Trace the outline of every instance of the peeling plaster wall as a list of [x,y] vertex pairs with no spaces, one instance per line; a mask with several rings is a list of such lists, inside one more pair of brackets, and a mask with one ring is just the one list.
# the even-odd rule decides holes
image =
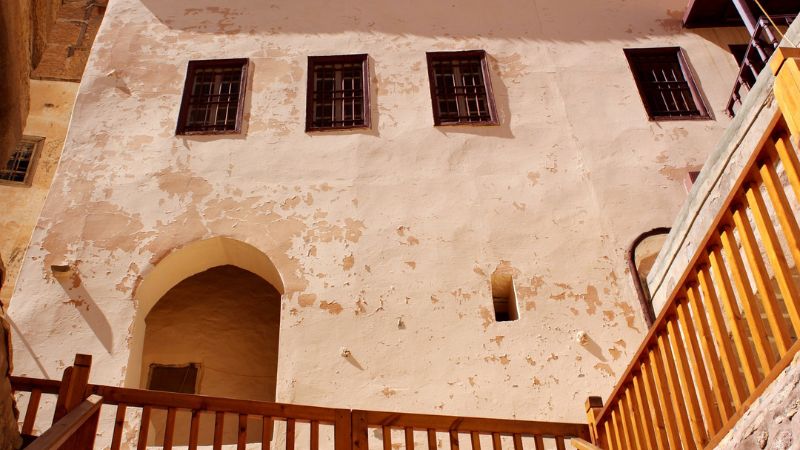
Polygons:
[[[320,1],[293,2],[116,0],[109,5],[84,75],[62,161],[23,265],[10,314],[20,331],[16,361],[17,374],[57,378],[77,351],[94,354],[93,383],[122,384],[128,374],[129,349],[137,308],[135,288],[170,251],[200,239],[223,235],[256,246],[272,260],[283,280],[277,400],[287,402],[361,408],[584,422],[583,402],[587,395],[607,395],[646,332],[625,262],[625,250],[640,232],[671,223],[685,197],[683,174],[700,166],[728,123],[721,112],[737,69],[726,44],[746,42],[745,33],[734,29],[680,30],[684,0],[531,2],[518,0],[493,1],[489,17],[484,2],[346,2],[333,11]],[[188,59],[249,57],[252,65],[242,135],[175,137],[174,131]],[[373,96],[372,130],[308,134],[304,132],[306,56],[368,52]],[[425,51],[486,49],[502,125],[494,127],[432,127]],[[684,48],[717,120],[649,123],[623,53],[623,47],[676,46]],[[518,321],[494,323],[489,276],[500,266],[513,274],[521,316]],[[49,272],[51,263],[75,266],[83,291],[65,291]],[[581,330],[589,335],[583,346],[575,340]]]
[[65,138],[78,87],[78,83],[53,81],[30,80],[31,85],[30,108],[26,126],[23,134],[45,138],[39,157],[33,168],[33,178],[30,186],[19,184],[0,184],[0,205],[3,211],[0,215],[0,250],[6,269],[6,279],[0,292],[0,302],[8,306],[24,255],[54,176]]

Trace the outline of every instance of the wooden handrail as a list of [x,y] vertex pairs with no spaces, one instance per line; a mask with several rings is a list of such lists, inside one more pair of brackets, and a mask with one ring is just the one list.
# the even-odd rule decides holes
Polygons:
[[[721,207],[658,317],[604,406],[596,401],[587,409],[593,444],[604,449],[621,450],[643,448],[674,449],[707,449],[715,446],[800,350],[800,288],[793,277],[800,262],[800,214],[793,209],[790,198],[800,198],[800,158],[797,147],[800,128],[800,60],[787,58],[800,56],[800,52],[780,49],[775,56],[790,62],[772,61],[776,73],[775,94],[779,107],[722,203]],[[788,186],[782,185],[781,170]]]
[[575,449],[580,450],[602,450],[602,449],[587,441],[583,439],[577,438],[572,438],[571,443]]
[[[273,435],[273,420],[286,421],[286,444],[288,450],[292,450],[295,444],[295,424],[301,422],[309,423],[313,450],[319,448],[320,424],[334,425],[334,450],[367,450],[368,429],[375,428],[384,430],[384,448],[391,448],[391,429],[405,429],[406,449],[413,450],[414,430],[426,431],[435,444],[437,432],[449,433],[454,450],[458,448],[458,434],[470,434],[474,450],[480,450],[480,435],[491,435],[493,443],[499,444],[501,435],[512,436],[516,450],[522,450],[522,436],[534,437],[537,449],[544,448],[544,439],[553,439],[557,449],[564,449],[569,439],[574,437],[589,439],[589,427],[584,424],[531,421],[341,409],[254,401],[87,384],[85,393],[103,398],[104,405],[117,408],[111,448],[116,450],[122,447],[122,435],[128,409],[135,408],[143,411],[138,425],[139,433],[137,448],[162,444],[164,448],[171,448],[180,439],[188,442],[190,448],[195,448],[199,441],[201,414],[214,414],[214,443],[218,446],[235,438],[241,449],[253,440],[248,441],[248,422],[255,419],[263,422],[263,429],[254,437],[266,450]],[[63,383],[74,384],[73,370],[67,370],[64,382],[23,377],[11,377],[12,388],[19,392],[31,392],[23,426],[28,432],[32,430],[41,395],[56,395],[64,391]],[[183,410],[192,412],[191,428],[186,436],[178,437],[175,430],[176,413]],[[225,415],[238,415],[238,435],[224,437]],[[155,436],[151,429],[155,423],[161,430]],[[158,410],[165,411],[167,415],[155,417]]]
[[103,398],[97,395],[92,395],[77,406],[55,423],[32,443],[26,447],[26,450],[52,450],[57,449],[73,437],[81,428],[85,424],[94,416],[99,413]]

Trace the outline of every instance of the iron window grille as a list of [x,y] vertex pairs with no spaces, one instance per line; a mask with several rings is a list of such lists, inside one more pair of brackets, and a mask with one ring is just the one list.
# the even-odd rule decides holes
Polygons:
[[710,115],[696,84],[684,53],[680,47],[670,47],[666,48],[630,49],[624,50],[634,77],[639,92],[650,119],[655,120],[709,119]]
[[30,185],[33,177],[33,169],[42,144],[45,139],[41,137],[23,136],[5,163],[0,169],[0,181],[12,184],[23,184]]
[[176,133],[180,135],[195,134],[212,134],[237,133],[241,131],[242,118],[247,78],[248,59],[224,59],[219,60],[189,61]]
[[481,50],[446,52],[427,52],[428,71],[435,125],[483,124],[495,126],[498,122],[485,51]]
[[306,124],[306,131],[314,131],[356,128],[366,128],[370,127],[369,88],[369,73],[366,53],[355,55],[327,56],[313,56],[308,58],[309,67],[308,74]]

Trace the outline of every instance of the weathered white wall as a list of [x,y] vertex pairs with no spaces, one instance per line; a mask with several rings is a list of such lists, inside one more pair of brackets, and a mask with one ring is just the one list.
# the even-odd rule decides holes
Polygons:
[[66,134],[78,87],[78,83],[57,81],[30,80],[30,111],[23,134],[45,138],[38,160],[32,168],[33,174],[31,185],[0,184],[0,231],[0,251],[6,271],[6,278],[0,293],[0,302],[7,305],[11,298],[18,273],[22,265],[24,255],[54,176]]
[[[116,0],[109,5],[83,80],[60,169],[33,238],[9,312],[20,331],[15,361],[18,374],[57,377],[76,351],[94,354],[93,382],[121,384],[133,369],[128,366],[137,313],[136,288],[172,250],[201,239],[222,235],[248,243],[270,257],[283,281],[277,397],[278,401],[373,409],[581,421],[586,395],[607,395],[646,331],[626,267],[625,250],[640,232],[671,223],[684,198],[683,175],[701,164],[728,122],[721,113],[736,69],[726,45],[746,40],[740,29],[681,31],[682,0],[528,2],[517,0],[486,2],[340,2],[335,9],[321,0],[294,2]],[[372,130],[308,134],[303,131],[307,55],[369,53],[374,114]],[[237,136],[174,136],[187,60],[248,56],[252,62],[243,133]],[[494,127],[432,127],[425,51],[486,49],[502,125]],[[649,123],[621,49],[675,45],[684,47],[717,120]],[[522,311],[518,322],[493,323],[489,275],[499,266],[512,271]],[[74,264],[80,292],[52,279],[50,264]],[[586,346],[575,341],[580,330],[589,334]]]

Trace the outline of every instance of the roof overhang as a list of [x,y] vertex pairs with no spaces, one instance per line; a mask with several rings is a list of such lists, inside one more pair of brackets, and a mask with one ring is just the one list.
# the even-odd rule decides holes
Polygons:
[[[732,0],[690,0],[683,18],[684,26],[688,28],[734,26],[743,26],[743,23],[734,5]],[[761,3],[770,15],[797,14],[800,10],[797,0],[761,0]],[[746,0],[753,14],[757,18],[764,15],[753,0]]]

